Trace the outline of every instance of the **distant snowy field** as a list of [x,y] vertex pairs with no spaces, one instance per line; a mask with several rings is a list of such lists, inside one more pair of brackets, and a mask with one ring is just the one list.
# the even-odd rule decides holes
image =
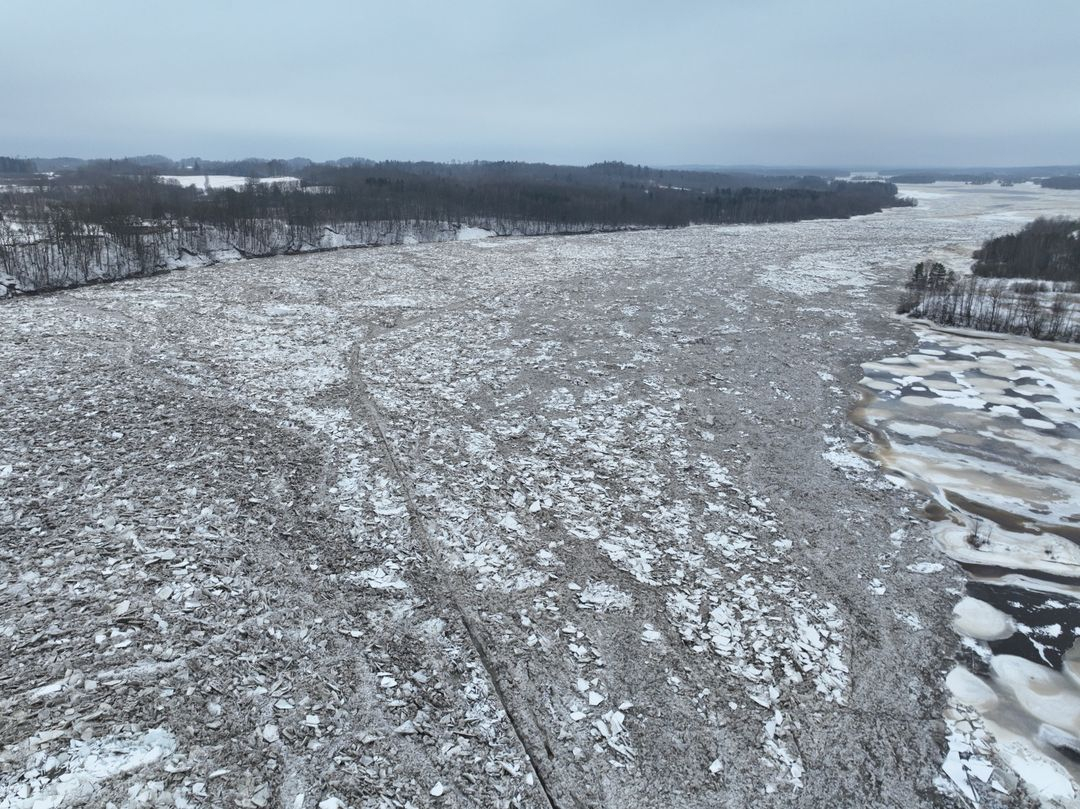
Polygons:
[[[203,190],[209,185],[210,190],[229,189],[239,189],[245,187],[250,178],[233,175],[159,175],[160,182],[185,186],[194,186]],[[300,178],[290,177],[271,177],[269,178],[258,178],[259,183],[265,185],[300,186]]]

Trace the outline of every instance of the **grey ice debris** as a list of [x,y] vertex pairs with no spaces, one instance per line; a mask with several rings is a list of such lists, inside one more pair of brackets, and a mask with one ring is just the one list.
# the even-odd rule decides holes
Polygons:
[[368,586],[374,589],[387,590],[408,590],[408,584],[395,574],[401,568],[393,562],[387,562],[380,566],[358,571],[353,575]]
[[578,594],[579,606],[601,612],[612,610],[620,610],[628,608],[632,602],[630,595],[621,591],[612,585],[602,582],[591,582]]
[[656,643],[662,639],[662,635],[652,624],[646,623],[643,626],[643,630],[641,636],[642,643]]
[[922,574],[931,574],[940,572],[944,569],[944,565],[940,563],[924,561],[908,565],[907,570],[913,573]]
[[634,759],[634,752],[625,738],[625,714],[619,710],[607,711],[600,719],[593,720],[593,728],[611,749],[628,759]]

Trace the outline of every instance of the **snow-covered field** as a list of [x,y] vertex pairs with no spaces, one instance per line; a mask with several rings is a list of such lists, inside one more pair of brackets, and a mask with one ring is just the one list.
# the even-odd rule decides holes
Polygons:
[[[968,799],[941,774],[959,723],[948,709],[944,677],[957,646],[949,627],[960,571],[934,547],[916,495],[892,485],[850,447],[859,364],[899,351],[911,330],[885,314],[910,267],[929,252],[959,254],[1004,229],[998,206],[1031,212],[1077,199],[1064,194],[955,186],[924,206],[845,221],[455,242],[260,259],[5,303],[0,405],[0,634],[8,650],[0,665],[0,805],[375,807],[392,806],[954,806]],[[997,805],[1024,805],[1016,787]]]
[[[249,181],[247,177],[232,175],[160,175],[157,179],[161,182],[175,184],[183,186],[194,186],[201,190],[236,189],[243,189]],[[294,177],[269,177],[258,179],[258,183],[265,185],[278,185],[299,187],[301,181]]]

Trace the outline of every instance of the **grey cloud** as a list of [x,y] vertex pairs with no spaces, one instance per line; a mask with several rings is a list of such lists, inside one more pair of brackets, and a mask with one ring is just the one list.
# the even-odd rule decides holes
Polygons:
[[317,159],[346,155],[409,159],[490,158],[583,162],[609,158],[648,163],[889,164],[1016,164],[1080,162],[1080,50],[1074,46],[1080,11],[1076,0],[852,2],[848,0],[735,2],[641,2],[459,3],[248,0],[165,4],[112,0],[99,2],[8,0],[5,45],[0,52],[0,94],[7,102],[0,123],[0,154],[118,156],[148,152],[219,157],[307,155]]

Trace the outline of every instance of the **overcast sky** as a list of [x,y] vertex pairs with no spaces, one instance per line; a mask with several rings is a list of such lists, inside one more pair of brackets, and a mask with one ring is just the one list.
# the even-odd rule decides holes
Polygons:
[[525,2],[473,0],[454,2],[323,0],[187,0],[175,4],[145,0],[5,0],[0,6],[0,153],[27,156],[120,156],[149,153],[216,158],[365,156],[375,159],[502,159],[578,163],[612,159],[651,164],[890,165],[1024,165],[1080,162],[1080,0],[634,0]]

